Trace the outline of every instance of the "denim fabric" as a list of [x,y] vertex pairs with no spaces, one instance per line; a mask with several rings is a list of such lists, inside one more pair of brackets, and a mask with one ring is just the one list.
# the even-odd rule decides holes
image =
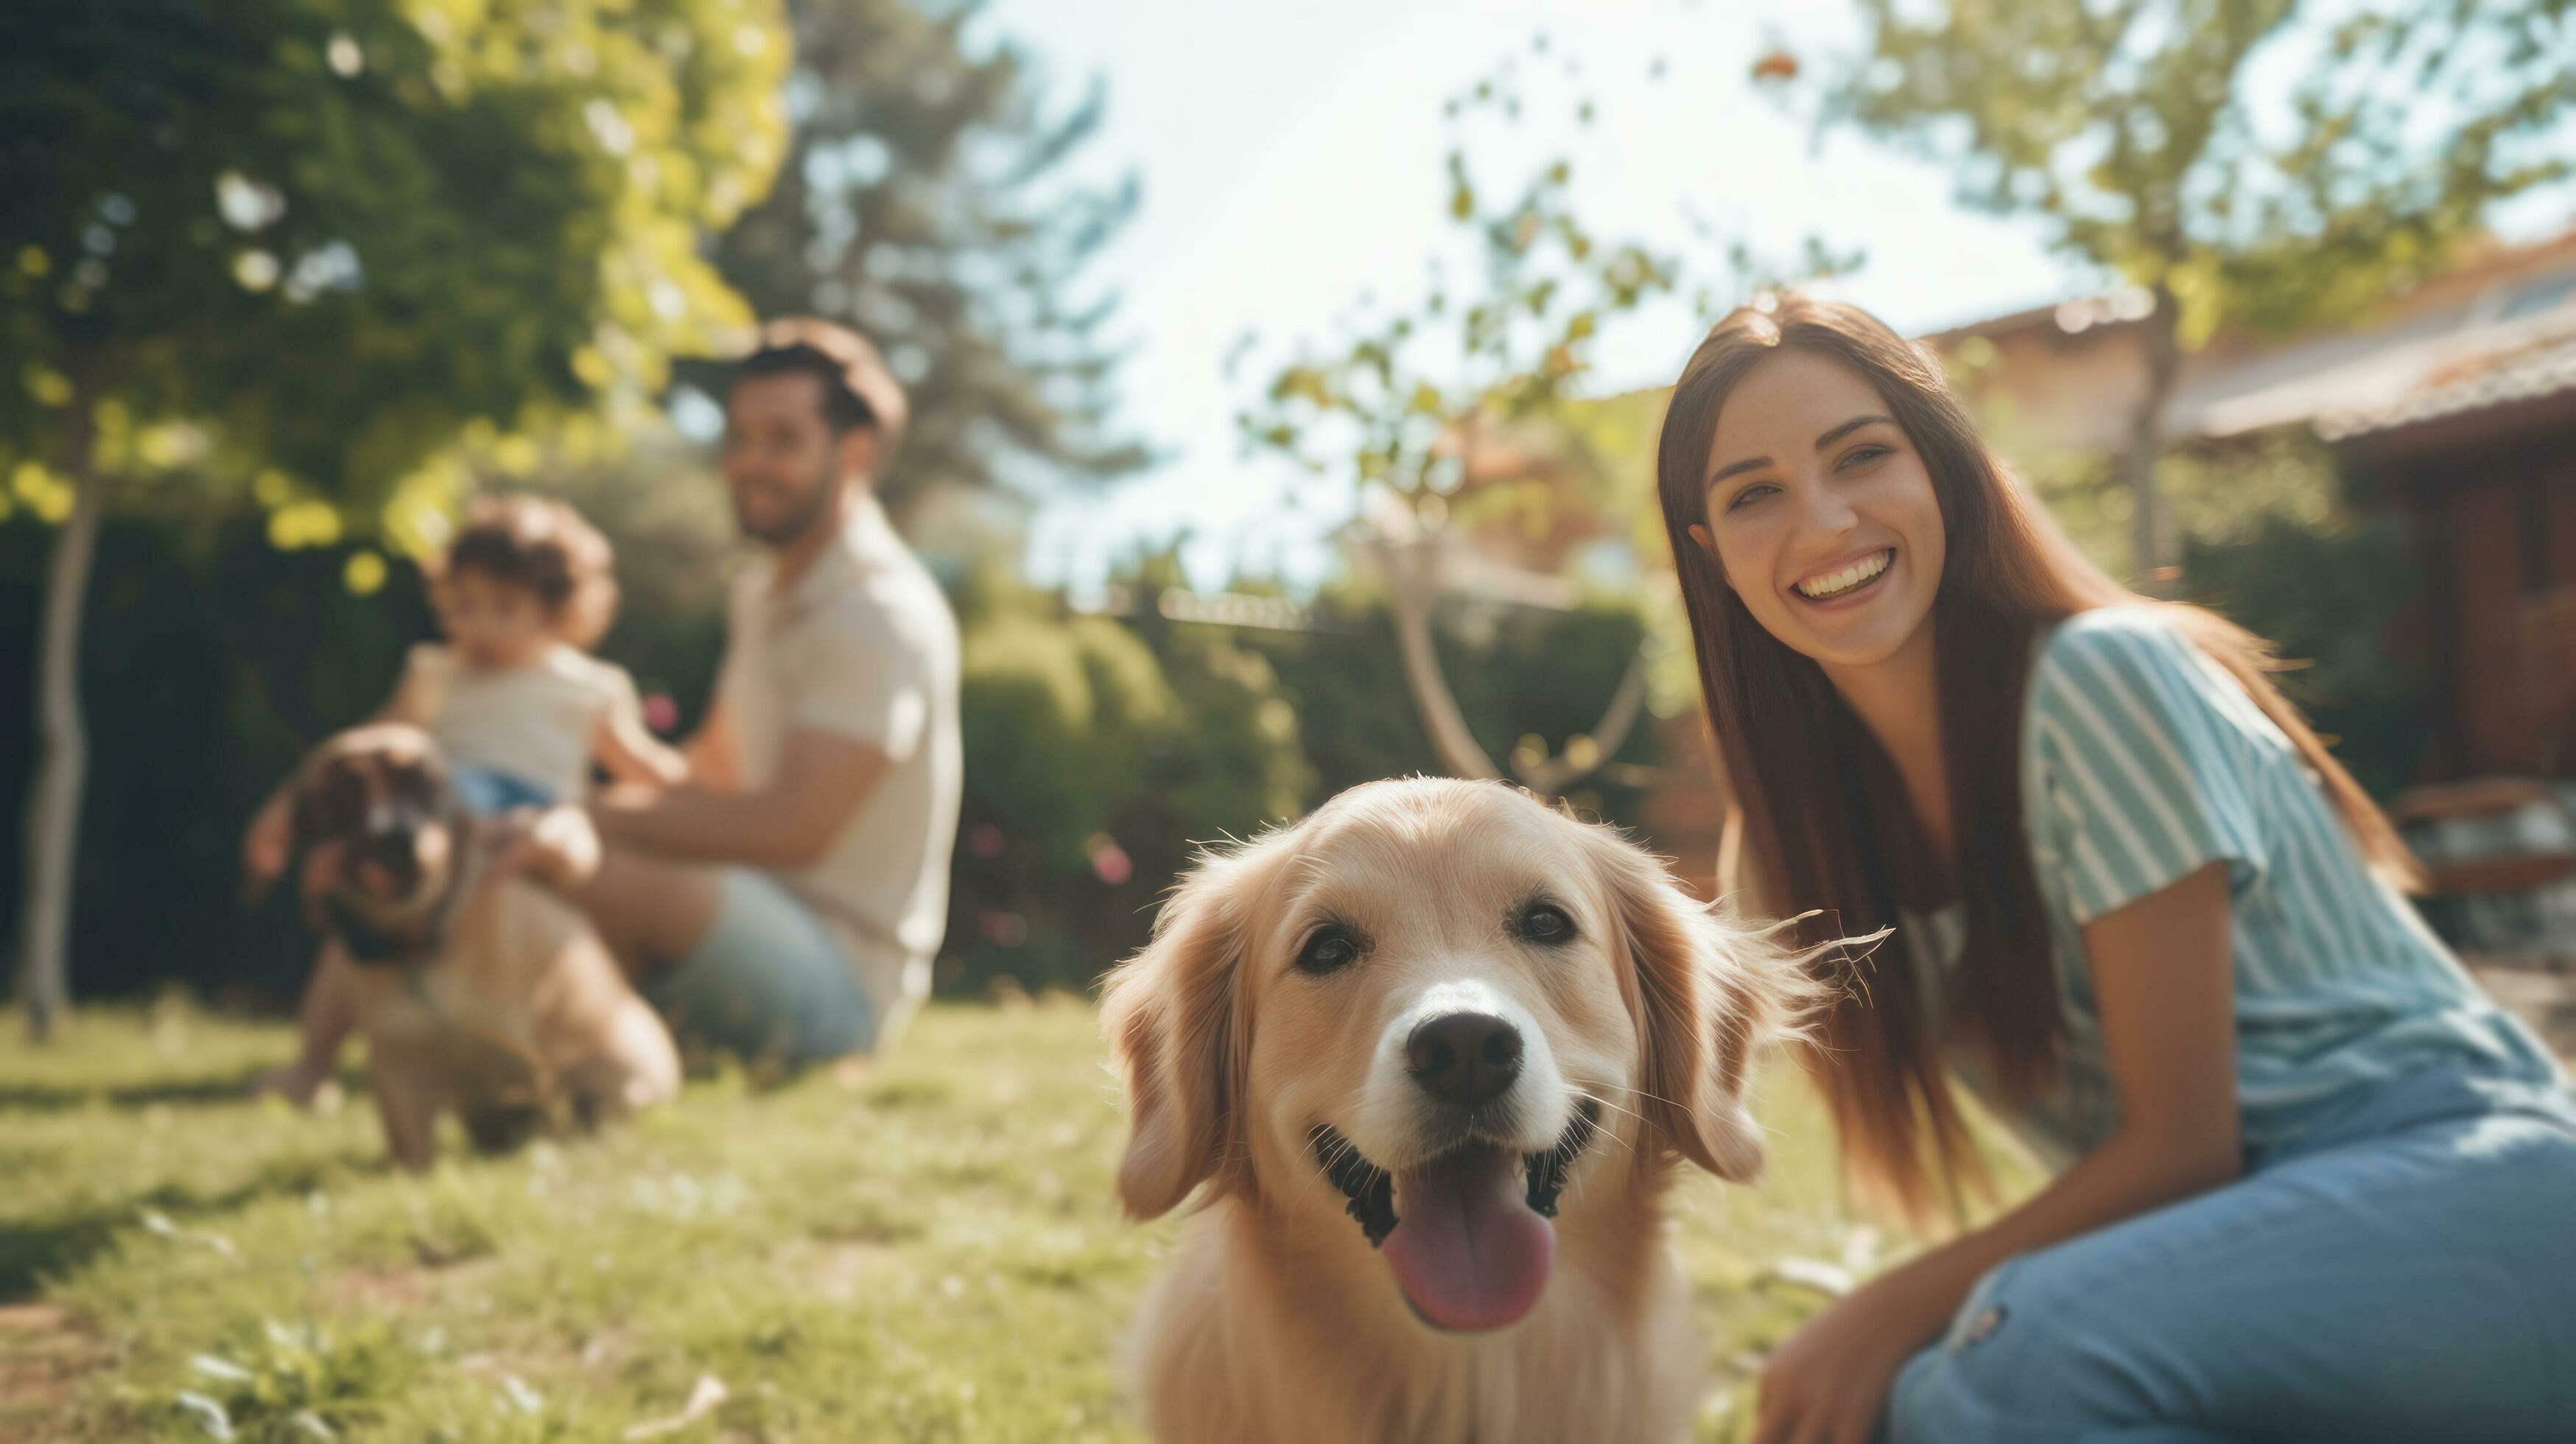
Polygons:
[[866,1051],[874,1044],[880,1019],[842,947],[812,910],[775,879],[753,868],[725,868],[717,917],[707,934],[689,954],[646,984],[647,997],[670,1019],[676,1034],[754,1057],[804,1064]]
[[2239,1183],[2000,1265],[1974,1287],[1945,1337],[1910,1360],[1894,1385],[1884,1436],[1893,1444],[2306,1440],[2310,1441],[2576,1441],[2576,1105],[2565,1091],[2431,1071],[2386,1089],[2368,1105],[2250,1164]]
[[508,773],[470,764],[459,764],[452,769],[451,786],[458,799],[467,810],[478,814],[495,816],[524,807],[544,808],[556,801],[547,789]]

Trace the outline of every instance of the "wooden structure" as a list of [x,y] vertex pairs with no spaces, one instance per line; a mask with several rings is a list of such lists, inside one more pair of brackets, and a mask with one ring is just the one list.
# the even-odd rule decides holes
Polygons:
[[2428,582],[2421,619],[2435,730],[2432,766],[2442,778],[2498,775],[2576,778],[2576,324],[2562,337],[2466,360],[2457,374],[2392,407],[2320,420],[2350,465],[2376,474],[2389,503],[2404,515]]
[[[2170,447],[2220,444],[2283,429],[2305,429],[2332,447],[2345,471],[2405,523],[2426,582],[2416,613],[2400,630],[2428,677],[2424,713],[2432,730],[2422,782],[2439,783],[2492,775],[2576,778],[2576,231],[2541,245],[2488,248],[2348,328],[2279,340],[2224,334],[2188,359],[2160,427]],[[2005,407],[2034,444],[2099,449],[2116,443],[2116,423],[2140,394],[2144,362],[2138,296],[2127,292],[2023,312],[1923,338],[1945,354],[1979,357],[1971,400]]]

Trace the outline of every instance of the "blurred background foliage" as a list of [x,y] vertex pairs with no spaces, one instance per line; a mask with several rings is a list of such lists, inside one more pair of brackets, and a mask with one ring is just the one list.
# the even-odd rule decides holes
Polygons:
[[[1309,593],[1245,575],[1221,590],[1278,607],[1258,624],[1205,621],[1172,550],[1129,557],[1102,594],[1037,588],[1019,570],[1037,497],[1112,484],[1153,458],[1117,395],[1116,301],[1091,266],[1137,207],[1137,184],[1085,164],[1105,100],[1097,85],[1067,96],[1009,39],[969,42],[977,6],[898,0],[34,0],[0,10],[0,346],[0,717],[30,716],[49,572],[88,497],[99,537],[77,674],[92,744],[70,916],[80,992],[126,994],[165,980],[275,1003],[301,980],[309,943],[284,900],[245,907],[234,862],[242,819],[306,747],[373,708],[429,622],[416,563],[470,492],[533,488],[570,499],[617,542],[625,606],[602,652],[635,672],[666,731],[686,732],[709,694],[737,546],[709,457],[722,355],[752,315],[818,312],[874,335],[913,393],[916,416],[888,498],[963,621],[967,786],[941,987],[1081,986],[1144,938],[1159,895],[1198,844],[1247,835],[1355,783],[1483,758],[1514,776],[1582,761],[1559,792],[1573,808],[1635,827],[1697,773],[1693,683],[1651,488],[1660,391],[1588,396],[1595,335],[1641,307],[1690,298],[1702,312],[1864,262],[1811,243],[1801,264],[1768,264],[1718,237],[1686,256],[1595,231],[1566,162],[1498,172],[1457,141],[1437,195],[1479,263],[1332,339],[1267,348],[1238,420],[1253,448],[1305,461],[1358,506],[1342,574]],[[2564,169],[2543,157],[2407,188],[2402,166],[2343,185],[2368,156],[2228,151],[2245,37],[2202,7],[2127,7],[2151,48],[2136,96],[2002,57],[2085,53],[2038,5],[1999,6],[1985,31],[1873,2],[1850,70],[1767,56],[1753,76],[1820,120],[1942,153],[1974,203],[2052,219],[2067,249],[2157,296],[2156,336],[2180,348],[2235,327],[2287,324],[2433,270],[2474,235],[2478,203]],[[2304,431],[2160,448],[2149,492],[2171,514],[2163,541],[2140,530],[2135,447],[2061,448],[1995,395],[1980,419],[2078,542],[2122,576],[2171,547],[2173,591],[2217,604],[2307,663],[2292,680],[2368,786],[2387,792],[2415,774],[2423,684],[2381,645],[2415,589],[2406,541]],[[2431,5],[2364,34],[2300,94],[2376,137],[2391,117],[2350,82],[2493,28],[2499,11]],[[2557,105],[2527,65],[2461,133],[2499,155]],[[2299,181],[2250,213],[2202,215],[2200,176],[2261,162]],[[1422,624],[1465,735],[1434,740],[1404,638]],[[2108,113],[2149,115],[2122,164],[2077,178],[2066,161]],[[1509,573],[1501,586],[1368,561],[1431,542]],[[36,737],[0,725],[0,817],[27,811]],[[16,937],[28,833],[0,828],[0,936]],[[1648,718],[1604,750],[1591,735],[1639,658]],[[1452,131],[1519,100],[1498,80],[1449,98]],[[2291,295],[2279,266],[2323,247],[2336,264]],[[2023,135],[1998,119],[2044,102],[2054,128]],[[2336,206],[2305,217],[2290,200],[2331,191]]]

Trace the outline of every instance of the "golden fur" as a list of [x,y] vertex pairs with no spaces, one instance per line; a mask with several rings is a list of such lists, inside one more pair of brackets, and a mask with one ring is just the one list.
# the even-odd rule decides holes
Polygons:
[[[1607,828],[1577,821],[1501,784],[1407,779],[1352,789],[1301,822],[1201,861],[1161,912],[1153,942],[1108,980],[1103,1019],[1134,1125],[1118,1184],[1130,1215],[1151,1219],[1201,1194],[1172,1267],[1147,1297],[1134,1341],[1136,1380],[1150,1428],[1165,1441],[1663,1441],[1685,1436],[1697,1393],[1700,1355],[1664,1236],[1662,1200],[1682,1158],[1738,1182],[1758,1170],[1761,1142],[1742,1100],[1754,1052],[1790,1027],[1808,988],[1799,967],[1755,932],[1686,898],[1657,861]],[[1311,1129],[1328,1124],[1391,1169],[1424,1148],[1400,1046],[1391,1065],[1386,1048],[1431,990],[1476,989],[1540,1034],[1505,1100],[1532,1114],[1528,1137],[1549,1138],[1575,1107],[1596,1107],[1601,1130],[1574,1160],[1555,1225],[1555,1268],[1534,1308],[1515,1324],[1478,1333],[1445,1333],[1418,1317],[1308,1149]],[[1346,970],[1321,977],[1292,965],[1320,916],[1349,923],[1370,945]],[[1571,917],[1575,941],[1549,951],[1518,940],[1506,918],[1541,894]]]

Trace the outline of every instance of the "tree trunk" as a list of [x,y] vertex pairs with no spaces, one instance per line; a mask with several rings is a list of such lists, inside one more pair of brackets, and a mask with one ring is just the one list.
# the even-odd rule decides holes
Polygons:
[[38,743],[26,817],[25,890],[22,898],[18,988],[32,1037],[42,1042],[70,1000],[66,954],[80,801],[86,766],[86,739],[78,692],[78,646],[83,606],[105,505],[106,481],[95,473],[93,394],[77,384],[65,425],[67,471],[75,491],[74,507],[56,542],[42,611],[35,683],[34,733]]
[[[1504,775],[1475,739],[1450,688],[1436,650],[1432,613],[1438,590],[1438,542],[1429,539],[1399,540],[1381,539],[1377,549],[1390,581],[1391,604],[1409,690],[1444,769],[1451,775],[1471,779],[1499,779]],[[1552,798],[1614,757],[1643,713],[1647,659],[1641,646],[1591,734],[1594,756],[1581,766],[1562,754],[1528,767],[1513,762],[1519,781],[1534,792]]]
[[2163,445],[2161,430],[2164,414],[2176,385],[2181,359],[2176,302],[2162,282],[2153,287],[2154,306],[2142,329],[2146,368],[2146,388],[2132,417],[2129,436],[2119,462],[2120,475],[2132,498],[2133,571],[2142,590],[2159,591],[2172,579],[2169,570],[2177,560],[2177,534],[2169,502],[2156,481],[2156,467]]
[[1388,574],[1400,653],[1413,699],[1444,768],[1453,776],[1475,779],[1498,779],[1502,774],[1475,739],[1445,679],[1434,644],[1431,613],[1436,590],[1437,544],[1427,540],[1385,540],[1378,549]]

